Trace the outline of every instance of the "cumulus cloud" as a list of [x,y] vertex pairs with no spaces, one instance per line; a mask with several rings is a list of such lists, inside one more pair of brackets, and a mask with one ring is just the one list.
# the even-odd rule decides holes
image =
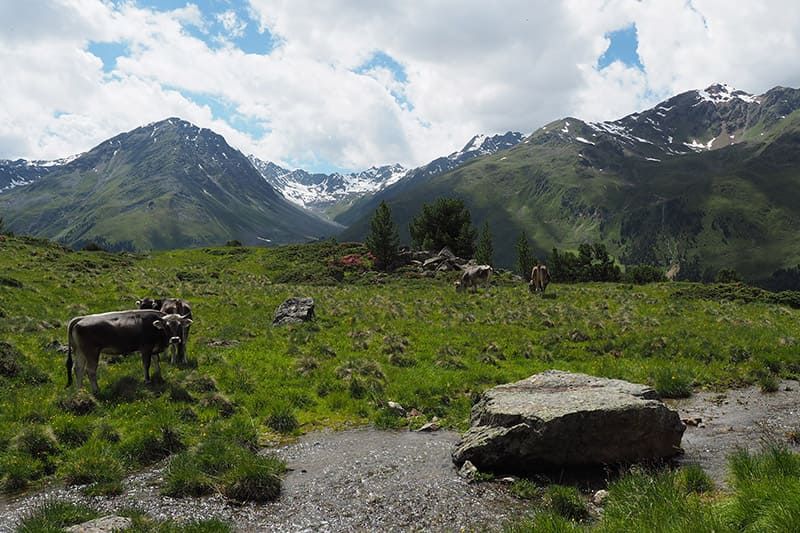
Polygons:
[[[0,3],[0,55],[5,77],[0,89],[0,157],[54,158],[85,150],[111,136],[147,122],[176,115],[219,132],[242,151],[291,166],[359,168],[396,161],[412,166],[459,148],[471,135],[516,130],[527,133],[554,119],[569,115],[592,120],[614,119],[650,105],[671,94],[724,81],[750,92],[762,92],[775,85],[800,86],[800,73],[794,65],[800,46],[800,5],[791,0],[776,0],[731,7],[724,0],[504,0],[492,3],[460,0],[423,0],[408,2],[250,0],[245,9],[207,12],[190,2],[176,10],[154,11],[133,2],[112,3],[101,0],[30,0]],[[598,70],[597,60],[609,46],[608,33],[636,24],[642,70],[618,61]],[[250,26],[269,32],[275,47],[267,54],[246,53],[234,44]],[[127,54],[117,58],[111,73],[89,49],[91,42],[124,43]],[[222,47],[210,33],[213,23],[224,30]],[[378,54],[391,59],[391,64],[369,63]],[[402,77],[392,65],[402,67]]]

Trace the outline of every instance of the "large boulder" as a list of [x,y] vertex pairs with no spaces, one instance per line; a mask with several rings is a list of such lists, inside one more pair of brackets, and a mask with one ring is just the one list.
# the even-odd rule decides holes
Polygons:
[[621,464],[664,459],[680,452],[680,442],[685,428],[678,414],[662,403],[653,388],[624,381],[551,370],[514,383],[497,386],[485,392],[472,411],[471,427],[457,444],[452,454],[454,462],[459,465],[468,460],[481,470],[500,472],[536,472],[565,468]]
[[314,310],[315,304],[313,298],[300,298],[294,297],[286,300],[276,309],[273,320],[273,325],[280,325],[305,322],[315,319],[315,314]]

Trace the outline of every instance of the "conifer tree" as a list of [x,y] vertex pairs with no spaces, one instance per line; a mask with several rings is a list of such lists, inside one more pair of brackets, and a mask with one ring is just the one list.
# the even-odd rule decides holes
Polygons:
[[383,270],[390,270],[395,263],[398,255],[399,239],[398,229],[392,218],[390,208],[383,200],[376,210],[371,221],[371,230],[365,242],[366,246],[376,259],[376,268]]
[[535,260],[532,254],[526,233],[523,231],[520,235],[516,243],[517,259],[517,267],[520,274],[526,281],[529,281],[532,268]]
[[475,258],[478,263],[493,266],[493,247],[491,234],[488,221],[485,221],[477,244]]

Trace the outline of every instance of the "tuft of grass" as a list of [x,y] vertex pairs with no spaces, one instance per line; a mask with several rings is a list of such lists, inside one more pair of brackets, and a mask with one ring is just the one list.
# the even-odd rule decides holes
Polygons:
[[681,468],[678,473],[677,480],[678,484],[687,494],[692,493],[702,494],[710,492],[714,490],[714,482],[701,466],[696,464],[690,464]]
[[262,456],[250,454],[224,476],[224,483],[222,487],[222,493],[228,498],[235,501],[244,502],[248,501],[261,502],[273,501],[279,497],[281,486],[281,476],[285,471],[285,464],[275,456]]
[[678,481],[677,473],[672,471],[652,472],[637,468],[630,471],[609,485],[609,495],[604,508],[603,520],[596,529],[600,533],[624,531],[671,531],[685,533],[706,533],[729,531],[712,507],[706,504],[694,493],[688,494]]
[[144,466],[157,462],[173,453],[185,450],[185,445],[179,432],[170,426],[163,426],[157,430],[142,434],[140,433],[125,441],[120,446],[121,452],[129,461],[135,464]]
[[268,417],[266,422],[269,427],[275,431],[287,434],[294,432],[300,427],[297,419],[292,410],[289,407],[281,406],[272,411]]
[[0,490],[7,493],[14,493],[26,489],[30,483],[43,477],[46,473],[46,466],[42,460],[36,459],[26,454],[18,452],[12,452],[0,456]]
[[684,371],[678,369],[666,367],[662,367],[655,370],[652,375],[652,382],[654,388],[661,398],[687,398],[691,396],[693,391],[693,378]]
[[510,487],[510,491],[516,498],[527,500],[536,500],[541,499],[544,493],[544,489],[528,479],[518,479],[513,482]]
[[778,391],[780,386],[780,381],[774,374],[770,373],[762,373],[758,379],[758,384],[761,392],[766,393],[773,393]]
[[768,445],[761,452],[752,454],[746,450],[739,450],[730,457],[729,464],[732,485],[735,490],[734,497],[725,509],[730,525],[738,531],[800,531],[800,455],[793,453],[783,445],[773,443]]
[[47,500],[32,509],[22,518],[17,528],[17,533],[33,533],[58,532],[69,526],[85,522],[99,517],[100,513],[85,505],[77,504],[56,500]]
[[21,361],[24,360],[24,356],[12,345],[6,342],[0,342],[0,376],[11,378],[15,377],[22,372],[22,368]]
[[72,447],[79,446],[85,443],[90,437],[92,433],[92,422],[84,417],[76,417],[72,415],[63,415],[53,420],[53,429],[58,441],[64,445]]
[[215,392],[218,390],[218,386],[214,378],[206,375],[200,374],[196,372],[192,372],[183,380],[183,387],[191,391],[200,393],[209,392]]
[[199,401],[202,407],[208,407],[216,409],[221,416],[226,418],[232,416],[236,410],[235,404],[226,396],[220,393],[215,393]]
[[515,521],[505,524],[503,528],[503,533],[577,533],[585,531],[582,526],[552,511],[546,511],[537,512],[533,517]]
[[52,429],[48,426],[29,426],[21,430],[13,440],[14,447],[21,452],[25,453],[36,459],[43,459],[57,452],[58,448],[58,443]]
[[97,400],[89,392],[84,389],[80,389],[74,393],[60,399],[58,405],[61,409],[67,412],[78,415],[86,415],[93,412],[98,406]]
[[194,455],[187,452],[183,452],[172,457],[165,472],[161,493],[171,497],[197,497],[214,493],[215,487],[211,477],[202,470]]
[[569,520],[582,520],[588,517],[588,510],[586,502],[580,493],[575,487],[559,485],[550,485],[545,490],[543,496],[543,501],[545,508],[558,515]]
[[124,472],[122,464],[109,448],[97,441],[90,441],[89,443],[68,453],[59,470],[60,475],[67,485],[79,485],[93,483],[108,483],[121,481]]

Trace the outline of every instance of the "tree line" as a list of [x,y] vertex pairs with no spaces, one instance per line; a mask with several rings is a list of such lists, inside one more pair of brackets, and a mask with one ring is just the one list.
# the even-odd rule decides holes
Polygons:
[[[454,198],[438,198],[432,203],[423,205],[419,214],[411,220],[409,230],[413,244],[417,248],[437,251],[447,246],[455,255],[465,258],[473,258],[480,264],[494,265],[492,236],[488,221],[484,222],[479,234],[473,226],[470,213],[462,200]],[[576,253],[554,249],[545,260],[553,280],[561,282],[608,281],[627,281],[635,283],[644,283],[667,280],[662,269],[648,265],[628,266],[624,273],[602,244],[582,244]],[[365,242],[368,249],[375,258],[375,268],[382,270],[391,270],[398,262],[400,242],[398,228],[392,218],[389,206],[384,200],[376,210],[370,222],[370,231]],[[515,271],[527,281],[533,266],[542,261],[534,255],[527,234],[523,231],[519,236],[515,245],[517,259]]]

